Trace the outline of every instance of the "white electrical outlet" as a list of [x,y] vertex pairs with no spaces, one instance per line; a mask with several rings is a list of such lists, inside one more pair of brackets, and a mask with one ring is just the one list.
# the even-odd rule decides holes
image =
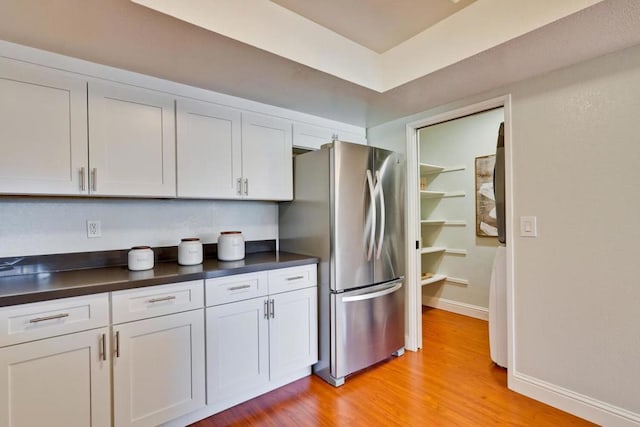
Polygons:
[[101,222],[98,220],[88,220],[87,223],[87,237],[90,238],[96,238],[101,237]]

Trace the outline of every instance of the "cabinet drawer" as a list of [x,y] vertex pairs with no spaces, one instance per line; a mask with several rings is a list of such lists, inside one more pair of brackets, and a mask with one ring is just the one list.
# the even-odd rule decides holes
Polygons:
[[109,322],[109,302],[107,293],[87,296],[74,297],[7,307],[0,309],[0,347],[86,330],[107,326]]
[[206,305],[211,306],[263,296],[267,294],[267,272],[257,272],[210,279],[206,279]]
[[116,324],[191,310],[203,307],[204,295],[202,280],[195,280],[163,285],[112,292],[112,323]]
[[273,294],[283,292],[316,286],[317,282],[316,270],[317,268],[316,264],[273,270],[268,271],[269,294]]

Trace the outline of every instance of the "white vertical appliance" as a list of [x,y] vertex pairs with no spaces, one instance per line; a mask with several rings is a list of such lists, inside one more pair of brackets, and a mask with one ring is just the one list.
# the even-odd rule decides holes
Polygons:
[[320,259],[318,275],[319,289],[319,361],[314,367],[314,372],[334,386],[343,385],[346,376],[387,358],[404,352],[405,295],[404,270],[404,202],[405,198],[404,159],[400,154],[372,147],[338,141],[334,141],[318,150],[299,155],[294,159],[294,201],[280,204],[279,232],[280,236],[280,249],[316,256]]
[[489,335],[491,359],[499,366],[507,368],[508,364],[507,321],[506,274],[506,246],[505,195],[505,165],[504,142],[504,123],[500,123],[497,142],[494,172],[494,189],[497,219],[498,241],[502,244],[497,248],[491,276],[489,302]]

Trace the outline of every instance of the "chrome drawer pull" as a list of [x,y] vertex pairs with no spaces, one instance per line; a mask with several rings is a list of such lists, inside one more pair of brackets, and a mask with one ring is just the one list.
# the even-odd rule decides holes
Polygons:
[[52,320],[64,318],[69,317],[69,313],[61,313],[59,314],[31,319],[28,321],[31,323],[37,323],[39,322]]
[[229,290],[232,291],[244,289],[250,288],[251,285],[240,285],[242,286],[238,286],[230,287]]
[[168,296],[164,297],[154,298],[147,301],[149,303],[154,303],[168,301],[177,299],[176,298],[176,296]]
[[272,299],[270,301],[270,316],[272,319],[275,318],[275,301],[276,300]]
[[285,280],[290,281],[296,280],[303,279],[306,277],[304,276],[296,276],[294,277],[290,277]]
[[268,319],[269,317],[269,300],[265,300],[264,303],[264,319]]

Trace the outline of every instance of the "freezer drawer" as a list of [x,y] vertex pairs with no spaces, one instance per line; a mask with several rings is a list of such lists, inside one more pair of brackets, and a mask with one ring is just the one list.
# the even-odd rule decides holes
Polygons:
[[390,282],[353,291],[331,295],[332,312],[335,316],[332,333],[332,353],[331,374],[334,378],[339,379],[389,357],[395,352],[404,347],[404,279],[399,279]]

